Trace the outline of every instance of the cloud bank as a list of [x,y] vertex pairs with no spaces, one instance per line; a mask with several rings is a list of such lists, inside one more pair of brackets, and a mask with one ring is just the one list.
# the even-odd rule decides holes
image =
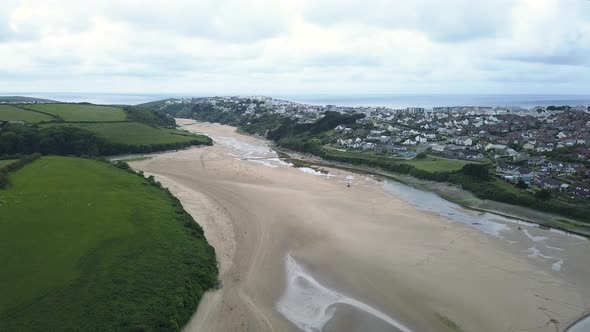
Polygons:
[[0,4],[0,91],[46,92],[57,91],[102,92],[131,92],[223,94],[374,93],[529,93],[574,94],[588,93],[590,79],[590,0],[497,0],[491,1],[455,0],[361,0],[175,0],[92,0],[82,1],[60,0],[3,0]]

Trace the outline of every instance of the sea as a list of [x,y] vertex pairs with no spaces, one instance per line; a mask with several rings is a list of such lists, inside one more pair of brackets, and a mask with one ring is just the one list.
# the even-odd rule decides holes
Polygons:
[[[415,107],[431,108],[441,106],[457,106],[518,107],[530,109],[536,106],[565,105],[576,106],[581,105],[590,106],[590,95],[540,94],[345,94],[259,94],[275,98],[314,105],[361,106],[398,108]],[[34,92],[0,92],[0,96],[27,96],[66,102],[88,102],[98,104],[108,104],[133,105],[170,98],[200,97],[215,96],[214,94],[136,93],[102,93]],[[243,96],[251,96],[249,93]]]

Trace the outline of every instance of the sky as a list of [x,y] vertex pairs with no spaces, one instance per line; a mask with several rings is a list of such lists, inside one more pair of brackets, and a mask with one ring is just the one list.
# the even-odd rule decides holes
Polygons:
[[434,93],[471,94],[588,94],[590,90],[590,1],[584,0],[214,0],[0,0],[0,92],[196,93],[201,94],[430,94]]

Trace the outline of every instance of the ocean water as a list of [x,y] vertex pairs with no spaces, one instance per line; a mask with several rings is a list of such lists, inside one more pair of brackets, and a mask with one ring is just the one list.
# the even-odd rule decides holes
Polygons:
[[590,95],[552,95],[530,94],[423,94],[355,95],[319,95],[302,95],[284,96],[280,99],[283,99],[316,105],[358,106],[371,106],[375,107],[379,106],[395,108],[416,107],[430,108],[440,106],[487,106],[491,107],[500,106],[507,106],[527,108],[532,108],[536,106],[565,105],[575,106],[580,105],[590,105]]
[[[266,94],[271,97],[297,102],[315,105],[364,106],[400,108],[411,107],[421,107],[430,108],[438,106],[517,106],[525,108],[531,108],[537,106],[564,105],[590,105],[590,95],[558,95],[536,94],[408,94],[359,94],[355,95],[317,94],[285,95],[275,94]],[[35,97],[67,102],[89,102],[99,104],[119,104],[134,105],[168,98],[199,97],[213,96],[215,94],[185,94],[163,93],[70,93],[66,92],[44,93],[18,92],[0,92],[0,96],[12,95]]]

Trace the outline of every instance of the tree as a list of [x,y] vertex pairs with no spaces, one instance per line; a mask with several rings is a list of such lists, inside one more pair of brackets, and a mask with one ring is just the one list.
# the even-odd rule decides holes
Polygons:
[[521,179],[519,179],[515,186],[520,189],[526,189],[528,188],[528,184]]
[[542,200],[547,200],[551,198],[552,196],[551,192],[549,190],[545,189],[541,189],[535,193],[535,197]]
[[471,163],[464,165],[460,171],[460,172],[464,174],[483,181],[489,181],[491,178],[487,165]]

